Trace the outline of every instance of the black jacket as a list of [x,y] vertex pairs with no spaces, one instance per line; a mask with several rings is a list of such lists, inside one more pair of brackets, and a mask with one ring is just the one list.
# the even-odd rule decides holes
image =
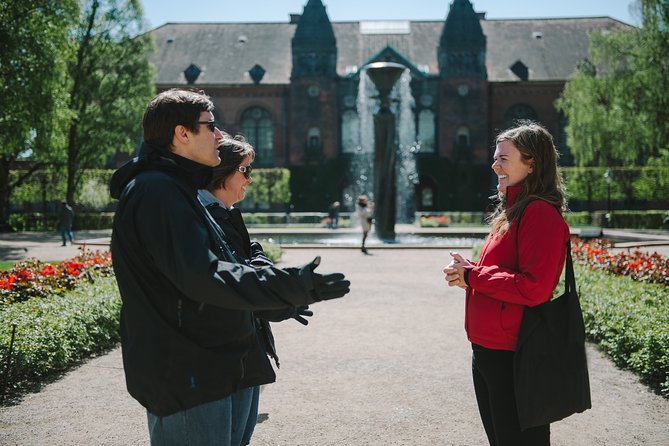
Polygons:
[[[208,211],[225,234],[227,241],[235,256],[242,262],[257,267],[272,266],[273,262],[266,256],[260,243],[251,240],[240,210],[236,208],[228,210],[217,202],[213,202],[205,206]],[[296,313],[294,308],[287,309],[258,311],[254,312],[260,342],[264,351],[279,365],[279,359],[276,350],[275,343],[269,321],[278,322],[294,317]]]
[[279,269],[272,266],[256,268],[238,262],[221,231],[197,198],[197,190],[208,183],[212,170],[162,149],[143,144],[138,157],[116,171],[111,180],[111,195],[119,200],[113,227],[111,248],[114,268],[122,300],[121,323],[122,350],[127,387],[130,394],[155,415],[163,416],[226,397],[238,389],[272,381],[274,377],[248,370],[248,355],[257,345],[252,311],[281,310],[314,303],[312,273],[309,267]]

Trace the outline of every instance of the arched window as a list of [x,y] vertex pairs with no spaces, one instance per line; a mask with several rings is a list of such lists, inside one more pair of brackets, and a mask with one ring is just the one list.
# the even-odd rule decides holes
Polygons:
[[515,125],[518,120],[526,119],[533,120],[537,120],[537,114],[535,110],[530,106],[526,104],[521,103],[517,103],[508,108],[505,114],[504,121],[505,128],[509,128]]
[[456,142],[457,146],[461,147],[465,147],[469,146],[470,136],[469,129],[465,126],[461,126],[457,128],[456,137]]
[[432,208],[434,205],[434,193],[432,189],[428,187],[426,187],[422,189],[421,196],[421,207],[424,208]]
[[308,131],[307,144],[308,149],[311,151],[319,150],[321,147],[321,133],[319,128],[315,127],[311,127]]
[[421,111],[420,110],[418,122],[418,139],[421,144],[421,152],[428,153],[433,153],[435,150],[435,118],[434,113],[430,110],[425,109]]
[[273,128],[271,114],[267,110],[260,107],[253,107],[246,110],[242,113],[240,127],[241,132],[255,149],[256,153],[255,163],[264,166],[269,166],[273,164]]
[[355,153],[356,149],[360,146],[360,123],[358,115],[355,111],[349,110],[343,113],[342,118],[341,130],[342,134],[342,153]]

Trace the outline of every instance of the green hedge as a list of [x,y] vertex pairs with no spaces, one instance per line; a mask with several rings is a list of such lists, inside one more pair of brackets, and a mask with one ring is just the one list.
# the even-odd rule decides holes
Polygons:
[[[82,285],[76,289],[63,295],[50,298],[33,298],[26,301],[5,306],[0,309],[0,377],[8,383],[7,389],[10,396],[24,392],[45,379],[65,370],[72,365],[93,354],[105,351],[119,342],[119,315],[121,302],[114,276],[96,279],[95,283]],[[10,368],[7,377],[7,357],[14,324],[16,329]]]
[[[580,294],[587,336],[590,340],[596,343],[618,366],[630,369],[639,375],[642,381],[666,397],[669,397],[669,294],[666,286],[659,284],[648,284],[636,282],[627,277],[616,277],[600,271],[594,271],[575,264],[576,283]],[[564,289],[562,284],[557,290]]]
[[585,211],[579,212],[569,212],[565,214],[565,219],[570,226],[577,226],[594,225],[612,228],[631,229],[667,229],[664,220],[669,214],[667,211],[659,210],[629,211],[631,210],[615,210],[609,214],[607,211],[601,211],[589,212]]
[[[57,231],[58,227],[58,216],[54,214],[36,213],[10,214],[8,221],[14,231]],[[113,224],[114,212],[87,212],[85,213],[77,212],[74,217],[73,224],[73,230],[88,230],[111,229]]]
[[669,167],[561,167],[560,171],[564,176],[570,200],[587,201],[604,201],[609,199],[609,192],[611,200],[642,201],[667,200],[667,193],[669,189]]

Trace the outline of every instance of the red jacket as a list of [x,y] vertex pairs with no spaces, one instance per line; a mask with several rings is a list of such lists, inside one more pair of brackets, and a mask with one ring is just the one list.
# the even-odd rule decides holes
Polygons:
[[[569,227],[557,209],[541,199],[529,203],[520,219],[520,227],[515,220],[502,236],[489,235],[482,249],[479,261],[468,268],[468,285],[465,310],[465,329],[471,342],[490,349],[515,351],[524,306],[535,306],[549,300],[559,280],[566,258],[566,244],[570,235]],[[508,187],[508,207],[515,201],[521,189],[517,187]]]

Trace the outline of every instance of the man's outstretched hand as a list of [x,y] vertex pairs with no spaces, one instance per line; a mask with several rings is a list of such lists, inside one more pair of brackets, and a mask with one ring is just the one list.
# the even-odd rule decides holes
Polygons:
[[303,306],[299,306],[295,308],[295,314],[293,318],[302,324],[306,326],[309,322],[308,320],[304,318],[304,316],[309,317],[313,316],[314,312],[308,308],[310,307],[305,305]]
[[321,259],[318,255],[308,266],[312,273],[313,286],[312,295],[315,301],[318,301],[334,299],[342,297],[350,291],[350,281],[346,280],[344,274],[340,273],[319,274],[313,271],[319,266]]

